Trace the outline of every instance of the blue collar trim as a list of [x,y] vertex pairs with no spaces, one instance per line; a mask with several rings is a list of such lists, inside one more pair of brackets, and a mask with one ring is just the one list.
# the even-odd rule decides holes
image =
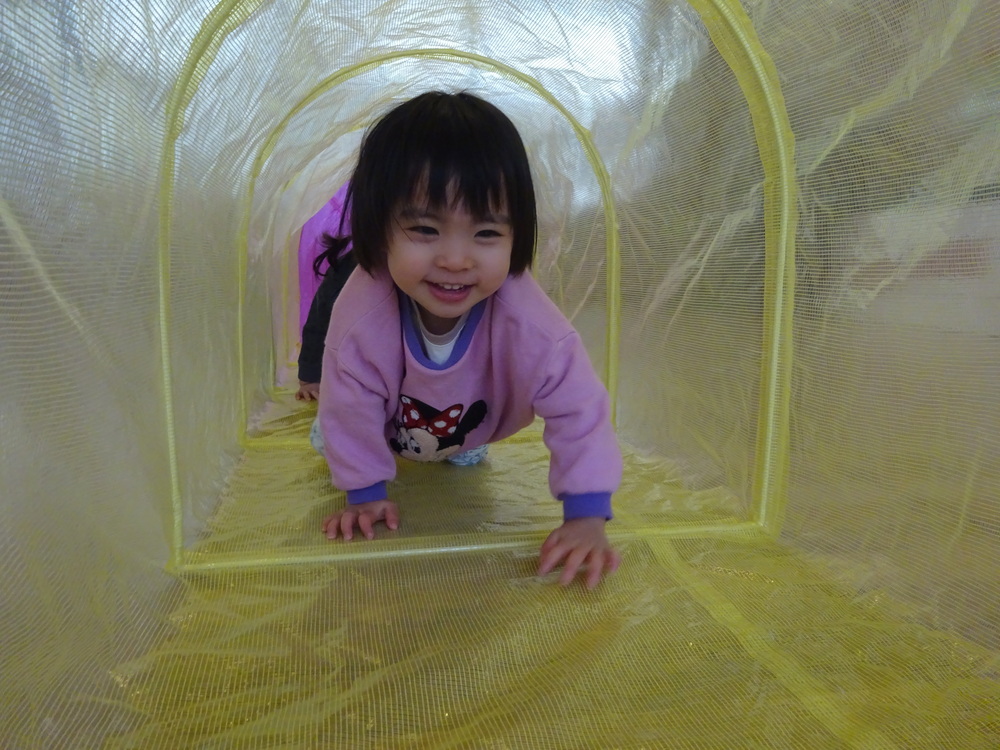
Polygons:
[[399,304],[403,333],[406,344],[412,356],[423,366],[431,370],[444,370],[449,368],[459,361],[464,355],[468,348],[479,322],[484,314],[488,299],[484,299],[475,305],[470,311],[463,328],[447,361],[441,364],[437,364],[428,357],[424,351],[422,339],[417,322],[414,317],[410,298],[398,289]]

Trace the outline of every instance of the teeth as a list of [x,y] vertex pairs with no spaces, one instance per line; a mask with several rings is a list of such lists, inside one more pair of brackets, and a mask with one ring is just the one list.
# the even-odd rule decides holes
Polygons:
[[465,285],[451,284],[437,284],[442,288],[448,290],[458,290],[464,288]]

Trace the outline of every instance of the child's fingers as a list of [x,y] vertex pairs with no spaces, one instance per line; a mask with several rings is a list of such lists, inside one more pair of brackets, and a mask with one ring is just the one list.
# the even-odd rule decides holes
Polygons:
[[545,575],[555,568],[565,556],[571,547],[567,545],[557,542],[546,550],[543,544],[538,573],[540,575]]
[[349,510],[344,512],[340,520],[340,529],[346,541],[350,541],[353,537],[353,527],[358,515],[356,512]]
[[559,580],[559,583],[564,586],[570,584],[575,577],[585,559],[587,558],[591,551],[585,547],[581,548],[577,547],[571,551],[564,564],[564,568]]
[[541,548],[541,555],[543,558],[552,550],[559,545],[560,542],[558,534],[552,533],[544,541]]
[[387,507],[385,513],[385,522],[388,528],[392,530],[398,529],[399,523],[399,511],[395,504],[390,503]]
[[329,516],[323,523],[323,531],[326,535],[326,539],[336,539],[337,535],[340,530],[340,522],[343,520],[344,512],[342,511]]
[[598,549],[593,551],[589,554],[585,581],[586,587],[590,590],[597,586],[601,579],[605,567],[606,555],[603,550]]
[[367,539],[371,540],[374,536],[374,532],[373,525],[375,518],[373,514],[366,512],[362,512],[358,517],[358,525],[361,531]]
[[600,583],[602,576],[606,573],[609,575],[616,571],[620,563],[620,556],[614,549],[594,549],[588,558],[586,578],[586,585],[588,589],[592,589]]
[[609,574],[614,572],[619,568],[621,561],[621,555],[617,550],[612,549],[607,552],[606,558],[607,557],[606,567]]
[[566,540],[561,533],[559,528],[547,537],[542,546],[540,555],[541,557],[540,574],[544,575],[549,572],[557,566],[573,548],[572,543]]

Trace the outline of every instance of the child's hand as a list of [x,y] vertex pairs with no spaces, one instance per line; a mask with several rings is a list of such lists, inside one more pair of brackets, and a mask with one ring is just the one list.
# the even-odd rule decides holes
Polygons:
[[323,523],[323,529],[328,539],[335,540],[340,532],[346,542],[352,539],[355,523],[366,539],[372,539],[374,535],[373,527],[376,522],[383,521],[389,529],[394,530],[398,528],[399,520],[398,506],[390,500],[386,499],[351,505],[325,519]]
[[299,380],[300,386],[295,395],[296,400],[305,401],[309,401],[318,400],[319,397],[320,383],[309,383]]
[[590,517],[574,519],[566,522],[550,534],[542,546],[538,574],[545,575],[563,562],[563,571],[558,582],[565,586],[572,582],[578,571],[582,572],[582,566],[586,564],[585,582],[588,589],[592,589],[597,585],[605,571],[610,574],[618,568],[621,559],[619,553],[610,546],[604,531],[605,522],[603,518]]

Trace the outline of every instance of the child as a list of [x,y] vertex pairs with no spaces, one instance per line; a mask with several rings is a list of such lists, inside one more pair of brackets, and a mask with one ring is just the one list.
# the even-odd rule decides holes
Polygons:
[[[302,342],[298,359],[299,388],[295,395],[296,400],[310,401],[318,398],[321,379],[321,370],[325,339],[327,334],[333,304],[356,265],[355,261],[347,246],[347,241],[324,233],[322,240],[325,250],[313,261],[313,273],[324,278],[314,296],[302,332]],[[325,275],[320,271],[324,262],[328,264]]]
[[594,372],[578,334],[529,274],[536,237],[536,207],[527,156],[514,124],[494,106],[470,94],[430,92],[390,110],[365,136],[348,192],[354,254],[360,269],[351,275],[334,306],[323,359],[318,418],[334,484],[347,492],[347,507],[324,519],[326,537],[352,539],[355,526],[370,540],[376,521],[396,530],[400,515],[385,486],[395,475],[395,454],[417,461],[436,461],[509,437],[540,416],[545,420],[544,440],[551,452],[549,488],[563,502],[564,522],[541,546],[540,576],[563,564],[560,582],[565,586],[581,571],[590,589],[621,560],[605,536],[605,521],[611,518],[611,496],[620,482],[622,462],[610,420],[609,396]]

